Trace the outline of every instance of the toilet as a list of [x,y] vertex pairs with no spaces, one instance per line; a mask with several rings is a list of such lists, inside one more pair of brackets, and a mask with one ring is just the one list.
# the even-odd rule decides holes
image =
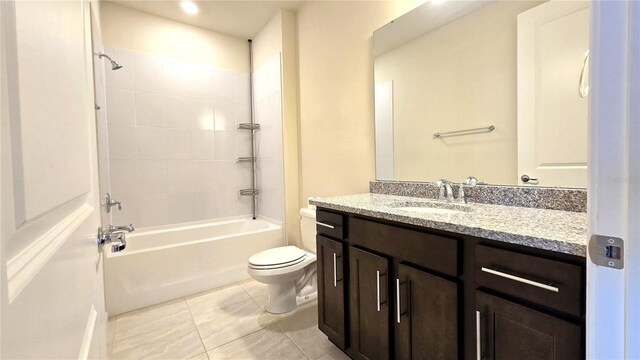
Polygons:
[[271,313],[287,313],[302,304],[317,298],[316,261],[316,247],[315,208],[301,208],[300,213],[301,232],[304,249],[293,246],[285,246],[269,249],[255,254],[248,259],[248,274],[257,281],[268,285],[268,296],[265,310]]

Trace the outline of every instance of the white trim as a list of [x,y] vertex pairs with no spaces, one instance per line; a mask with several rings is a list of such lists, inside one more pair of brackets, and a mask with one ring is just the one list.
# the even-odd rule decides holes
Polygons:
[[89,351],[90,351],[94,333],[95,331],[95,327],[97,319],[97,312],[94,306],[92,304],[87,323],[83,339],[78,358],[80,360],[85,360],[89,358]]
[[14,301],[19,294],[37,274],[47,262],[79,227],[92,215],[94,208],[86,203],[84,203],[72,212],[60,222],[53,226],[49,230],[39,237],[16,255],[7,261],[7,283],[9,304]]

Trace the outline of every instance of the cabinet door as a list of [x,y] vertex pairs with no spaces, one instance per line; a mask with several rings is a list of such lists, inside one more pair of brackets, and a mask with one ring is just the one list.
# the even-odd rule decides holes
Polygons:
[[346,343],[345,320],[345,300],[343,274],[344,276],[343,244],[337,241],[331,240],[322,236],[317,236],[317,255],[318,297],[318,328],[325,333],[331,341],[344,350]]
[[388,263],[387,259],[353,247],[349,247],[349,261],[350,267],[349,282],[351,345],[349,353],[354,359],[383,360],[389,358],[389,337],[388,282]]
[[476,318],[477,342],[476,347],[481,355],[478,359],[508,360],[512,359],[527,360],[548,360],[559,359],[568,360],[584,358],[582,335],[580,326],[505,300],[478,291],[476,298]]
[[395,292],[395,312],[394,317],[396,336],[396,345],[395,350],[397,359],[458,359],[458,321],[457,284],[453,282],[404,265],[398,265],[398,276],[395,280],[394,288]]

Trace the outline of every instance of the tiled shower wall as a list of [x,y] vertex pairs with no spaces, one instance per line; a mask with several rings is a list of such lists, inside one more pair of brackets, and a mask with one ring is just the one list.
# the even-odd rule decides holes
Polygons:
[[[235,129],[238,123],[250,121],[248,74],[221,70],[125,50],[106,48],[106,52],[125,67],[114,72],[105,61],[108,129],[110,187],[112,196],[123,203],[122,211],[113,210],[113,224],[133,223],[137,228],[251,214],[251,201],[249,197],[237,198],[238,190],[251,187],[250,164],[237,164],[236,159],[241,156],[250,156],[250,132]],[[266,152],[270,147],[262,145]]]
[[281,69],[280,53],[255,70],[254,77],[255,118],[262,128],[256,132],[257,158],[257,185],[260,190],[260,194],[258,198],[257,207],[259,214],[280,221],[284,220],[284,184],[282,122]]

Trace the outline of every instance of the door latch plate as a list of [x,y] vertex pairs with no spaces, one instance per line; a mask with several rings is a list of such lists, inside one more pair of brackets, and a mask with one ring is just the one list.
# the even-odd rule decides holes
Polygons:
[[590,240],[588,247],[589,256],[592,262],[597,265],[618,269],[622,269],[624,266],[624,243],[623,239],[616,237],[593,234]]

